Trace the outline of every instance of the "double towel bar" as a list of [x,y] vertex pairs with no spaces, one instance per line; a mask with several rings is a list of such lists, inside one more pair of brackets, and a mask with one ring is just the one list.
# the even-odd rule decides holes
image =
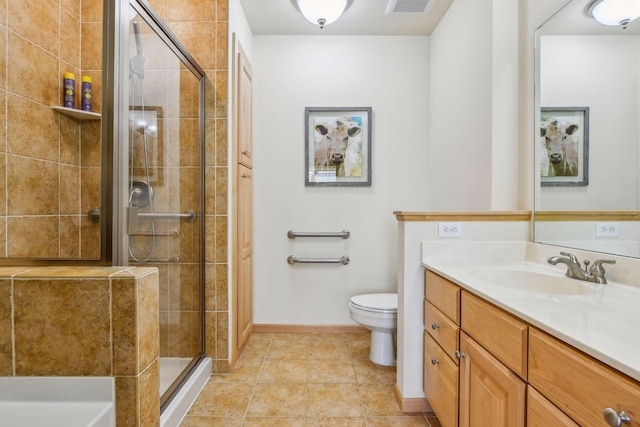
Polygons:
[[350,232],[347,230],[343,230],[339,232],[297,232],[289,229],[287,235],[289,239],[294,239],[297,237],[340,237],[347,240],[350,236]]
[[[347,265],[351,262],[348,256],[343,256],[339,258],[301,258],[291,255],[287,259],[288,264],[292,265],[296,264],[305,263],[340,264]],[[347,230],[343,230],[339,232],[297,232],[289,229],[287,236],[290,239],[294,239],[298,237],[339,237],[344,239],[348,239],[351,233]]]
[[330,263],[346,265],[349,264],[350,260],[348,256],[343,256],[339,258],[298,258],[292,255],[287,258],[287,262],[291,265],[301,263]]

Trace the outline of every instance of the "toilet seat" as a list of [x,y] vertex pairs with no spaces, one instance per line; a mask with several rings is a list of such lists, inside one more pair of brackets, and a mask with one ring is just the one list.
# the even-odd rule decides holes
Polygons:
[[351,298],[351,303],[355,308],[366,311],[376,313],[397,313],[397,293],[381,293],[377,294],[373,294],[357,295]]

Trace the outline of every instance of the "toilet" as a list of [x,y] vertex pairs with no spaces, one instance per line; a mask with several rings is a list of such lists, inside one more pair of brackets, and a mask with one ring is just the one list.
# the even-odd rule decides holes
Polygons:
[[377,294],[371,294],[357,295],[352,297],[349,304],[351,319],[365,327],[371,331],[370,360],[374,363],[385,366],[392,366],[396,365],[396,355],[395,336],[397,324],[397,293],[379,293]]

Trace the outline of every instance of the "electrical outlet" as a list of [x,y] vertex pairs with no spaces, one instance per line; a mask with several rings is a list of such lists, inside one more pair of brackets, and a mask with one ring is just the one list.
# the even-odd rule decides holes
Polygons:
[[619,237],[619,224],[616,222],[596,222],[596,237]]
[[462,230],[461,223],[453,222],[442,222],[438,224],[438,237],[442,238],[457,237],[462,237]]

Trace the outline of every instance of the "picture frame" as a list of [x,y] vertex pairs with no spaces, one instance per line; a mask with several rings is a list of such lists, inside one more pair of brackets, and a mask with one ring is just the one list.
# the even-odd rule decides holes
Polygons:
[[541,186],[588,186],[589,179],[589,107],[542,107],[541,112],[540,123],[539,166]]
[[338,108],[322,107],[305,107],[305,186],[331,187],[340,186],[372,186],[372,107],[342,107]]

